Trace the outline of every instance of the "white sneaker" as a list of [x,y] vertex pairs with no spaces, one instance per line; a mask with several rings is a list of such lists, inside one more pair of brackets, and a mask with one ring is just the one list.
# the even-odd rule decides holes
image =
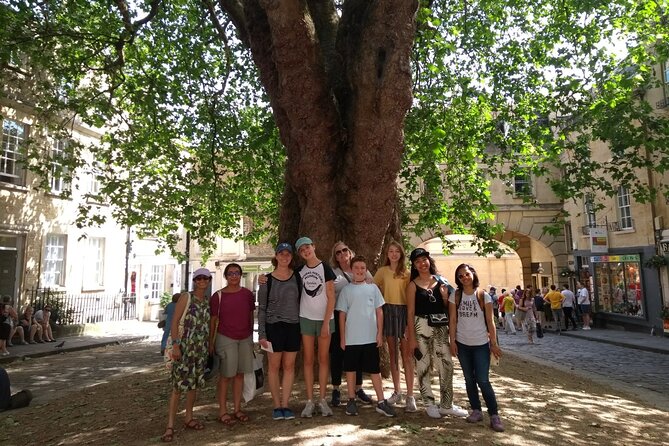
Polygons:
[[390,397],[388,399],[387,397],[387,402],[392,405],[394,405],[400,403],[402,399],[402,396],[400,392],[394,391]]
[[405,412],[407,412],[412,413],[417,411],[416,403],[415,400],[414,396],[407,396],[405,400]]
[[322,398],[319,404],[319,408],[322,416],[326,417],[331,415],[332,417],[333,413],[326,400]]
[[441,408],[439,408],[439,413],[442,415],[446,415],[458,417],[466,417],[468,416],[468,412],[460,407],[456,405],[452,405],[452,407],[447,409]]
[[426,410],[427,414],[429,417],[439,419],[437,418],[442,418],[442,414],[441,414],[439,409],[436,405],[432,404],[428,406],[427,406]]
[[307,401],[306,405],[301,414],[301,417],[306,418],[312,418],[315,407],[315,404],[311,401]]

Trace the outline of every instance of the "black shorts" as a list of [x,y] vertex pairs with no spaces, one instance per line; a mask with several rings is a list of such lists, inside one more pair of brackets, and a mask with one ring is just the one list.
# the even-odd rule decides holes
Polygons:
[[275,322],[277,323],[266,324],[266,330],[267,340],[272,343],[273,352],[299,352],[301,345],[300,323]]
[[375,343],[370,344],[346,346],[344,353],[343,368],[344,372],[351,372],[360,370],[364,373],[376,374],[380,373],[380,362],[379,349]]

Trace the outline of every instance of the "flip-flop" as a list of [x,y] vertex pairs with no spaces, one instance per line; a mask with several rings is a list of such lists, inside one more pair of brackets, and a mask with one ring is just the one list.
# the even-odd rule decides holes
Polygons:
[[202,423],[195,419],[191,419],[183,425],[187,429],[197,430],[201,430],[205,427]]
[[236,421],[237,420],[230,415],[231,414],[225,413],[218,418],[218,422],[225,425],[231,425],[235,423]]
[[171,427],[167,427],[165,432],[160,438],[162,442],[172,442],[174,437],[174,429]]
[[246,414],[241,411],[237,411],[234,416],[237,420],[241,422],[245,422],[249,421],[250,418]]

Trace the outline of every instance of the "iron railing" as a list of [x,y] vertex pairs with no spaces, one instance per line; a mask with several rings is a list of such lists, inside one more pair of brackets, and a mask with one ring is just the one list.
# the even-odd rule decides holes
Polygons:
[[92,293],[74,294],[47,288],[35,288],[26,290],[26,298],[25,303],[32,306],[36,311],[43,308],[47,304],[51,306],[51,322],[60,325],[96,323],[134,319],[136,315],[136,296],[125,297],[123,293]]

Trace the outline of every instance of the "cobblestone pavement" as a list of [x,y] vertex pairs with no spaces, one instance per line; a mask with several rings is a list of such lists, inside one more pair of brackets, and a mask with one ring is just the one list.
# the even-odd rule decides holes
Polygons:
[[614,345],[547,332],[544,338],[535,340],[536,344],[530,346],[526,335],[520,332],[515,335],[508,335],[501,331],[498,336],[503,350],[528,360],[557,367],[571,372],[578,376],[585,376],[598,382],[607,384],[615,388],[632,394],[664,410],[669,410],[669,355],[644,351],[638,349]]
[[159,351],[159,344],[156,339],[100,347],[88,350],[66,352],[56,355],[13,362],[4,366],[9,374],[13,392],[26,388],[31,389],[34,396],[33,404],[41,404],[56,398],[63,397],[65,393],[95,386],[124,374],[131,374],[145,371],[151,366],[162,361]]

